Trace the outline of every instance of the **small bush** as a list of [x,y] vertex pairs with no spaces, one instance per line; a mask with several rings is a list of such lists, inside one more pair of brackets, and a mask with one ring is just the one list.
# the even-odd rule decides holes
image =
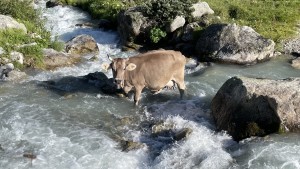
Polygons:
[[153,43],[158,43],[162,38],[166,37],[167,33],[166,32],[161,30],[160,28],[155,27],[151,29],[150,32],[150,38]]
[[191,13],[193,10],[191,7],[193,3],[197,2],[197,0],[171,0],[173,1],[165,0],[149,0],[144,3],[143,8],[148,17],[157,22],[157,25],[164,26],[171,21],[177,16],[184,16],[185,18],[189,18]]

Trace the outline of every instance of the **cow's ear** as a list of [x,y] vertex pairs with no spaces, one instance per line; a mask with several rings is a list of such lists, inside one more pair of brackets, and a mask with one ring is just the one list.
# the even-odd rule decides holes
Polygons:
[[103,63],[101,66],[102,69],[106,71],[109,71],[107,70],[111,68],[110,64],[106,63]]
[[126,67],[126,70],[131,71],[135,69],[136,67],[137,66],[133,63],[129,63]]

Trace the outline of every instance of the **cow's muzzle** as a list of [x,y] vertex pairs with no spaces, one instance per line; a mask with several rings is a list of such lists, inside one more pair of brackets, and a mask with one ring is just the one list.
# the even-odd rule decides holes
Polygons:
[[120,79],[115,79],[114,82],[117,86],[117,89],[123,88],[124,84],[124,81]]

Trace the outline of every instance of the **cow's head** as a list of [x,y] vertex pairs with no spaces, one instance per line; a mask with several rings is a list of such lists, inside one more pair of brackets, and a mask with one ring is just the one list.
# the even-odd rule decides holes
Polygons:
[[129,63],[128,61],[130,60],[127,58],[118,58],[112,59],[109,57],[111,61],[111,63],[109,64],[106,63],[102,64],[102,69],[106,70],[111,69],[112,69],[113,76],[115,84],[116,84],[118,89],[121,88],[125,87],[124,86],[125,75],[126,71],[131,71],[135,69],[136,67],[137,66],[133,63]]

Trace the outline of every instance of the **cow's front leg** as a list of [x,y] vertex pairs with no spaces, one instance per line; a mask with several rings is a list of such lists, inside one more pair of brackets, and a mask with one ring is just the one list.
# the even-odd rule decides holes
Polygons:
[[128,97],[128,93],[131,91],[132,87],[128,86],[125,86],[123,90],[125,94],[126,97]]
[[138,105],[140,98],[140,97],[143,87],[137,86],[139,87],[135,87],[135,93],[134,100],[136,107]]

